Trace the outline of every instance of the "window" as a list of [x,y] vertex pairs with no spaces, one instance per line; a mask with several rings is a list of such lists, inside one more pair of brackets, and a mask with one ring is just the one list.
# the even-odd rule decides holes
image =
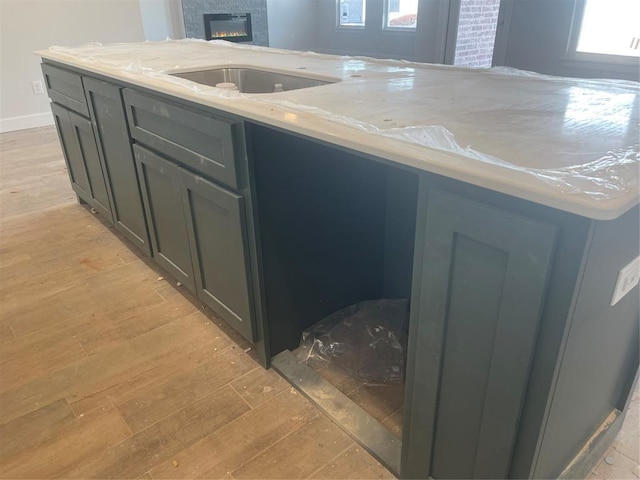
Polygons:
[[583,0],[582,7],[582,15],[575,15],[580,22],[576,29],[577,35],[573,40],[575,47],[573,51],[579,54],[590,54],[611,55],[627,57],[640,57],[640,0]]
[[366,0],[338,0],[339,4],[338,13],[338,26],[355,27],[365,27]]
[[415,29],[417,24],[418,0],[386,0],[385,24],[384,27],[388,29]]

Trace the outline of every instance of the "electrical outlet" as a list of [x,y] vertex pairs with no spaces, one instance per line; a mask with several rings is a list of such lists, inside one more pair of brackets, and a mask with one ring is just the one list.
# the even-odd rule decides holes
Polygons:
[[35,95],[39,95],[44,94],[44,88],[43,84],[41,80],[36,80],[32,81],[32,88],[33,92]]
[[640,256],[638,256],[620,270],[616,283],[610,305],[613,306],[638,284],[640,279]]

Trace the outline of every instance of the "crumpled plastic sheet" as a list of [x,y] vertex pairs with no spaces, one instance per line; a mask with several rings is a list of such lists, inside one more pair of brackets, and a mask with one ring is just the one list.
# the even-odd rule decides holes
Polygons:
[[[472,77],[455,77],[460,84],[456,97],[449,100],[437,96],[438,92],[424,88],[426,107],[431,102],[433,112],[427,124],[396,107],[384,105],[382,96],[359,101],[357,81],[349,105],[331,103],[329,90],[318,91],[302,90],[267,95],[251,94],[200,85],[185,79],[168,75],[170,71],[188,71],[211,63],[211,54],[207,49],[177,65],[166,66],[165,58],[186,58],[185,47],[196,44],[278,55],[283,59],[292,57],[292,51],[240,44],[219,40],[183,39],[133,44],[93,44],[72,48],[54,46],[49,49],[89,63],[104,64],[131,73],[154,77],[205,97],[241,99],[311,115],[374,135],[448,153],[502,168],[524,173],[567,195],[587,195],[596,199],[612,199],[638,191],[640,163],[640,85],[636,82],[596,79],[572,79],[539,74],[506,67],[475,69]],[[380,93],[401,97],[403,89],[420,89],[414,85],[415,69],[437,68],[436,72],[458,72],[465,69],[442,65],[436,66],[401,60],[387,60],[344,56],[339,58],[346,62],[341,71],[356,79],[377,68],[387,74],[399,73],[401,78],[395,78]],[[504,95],[510,108],[488,109],[486,99],[501,92],[486,82],[504,82],[505,77],[518,77],[531,82],[519,93],[505,89]],[[307,52],[294,52],[297,57],[335,60],[336,56]],[[380,102],[380,115],[372,115],[370,105],[361,105],[372,101]],[[529,164],[515,163],[525,155],[532,159]],[[561,131],[562,141],[546,142]],[[447,118],[447,125],[439,124],[439,117]],[[613,143],[613,148],[602,147]],[[226,59],[219,64],[230,63]],[[439,110],[447,115],[438,115]]]
[[406,342],[406,329],[408,322],[408,299],[380,299],[361,302],[342,309],[326,317],[303,332],[300,346],[296,351],[298,362],[307,364],[316,369],[322,369],[332,362],[344,372],[370,386],[400,384],[404,381]]

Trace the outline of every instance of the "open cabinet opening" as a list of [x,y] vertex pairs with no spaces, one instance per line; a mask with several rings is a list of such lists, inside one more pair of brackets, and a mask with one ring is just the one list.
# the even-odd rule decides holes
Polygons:
[[251,138],[254,176],[258,206],[265,310],[271,356],[287,351],[293,351],[297,364],[304,363],[377,421],[399,442],[402,434],[402,410],[404,399],[404,373],[411,287],[418,178],[415,173],[267,128],[251,125]]

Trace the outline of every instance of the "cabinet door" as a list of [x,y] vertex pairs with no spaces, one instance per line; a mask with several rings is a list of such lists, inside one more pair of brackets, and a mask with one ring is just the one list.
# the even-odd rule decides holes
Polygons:
[[91,198],[91,193],[89,181],[81,150],[78,141],[75,128],[71,121],[69,110],[55,103],[51,103],[51,107],[62,148],[69,175],[73,190],[84,200],[88,202]]
[[540,317],[544,303],[546,283],[551,264],[556,232],[556,227],[443,192],[431,191],[421,207],[419,222],[426,218],[417,236],[407,381],[408,386],[403,447],[405,475],[438,478],[507,478]]
[[142,147],[134,144],[134,151],[144,202],[145,211],[148,223],[153,256],[157,263],[168,271],[185,286],[195,294],[195,286],[185,216],[183,207],[177,166]]
[[249,275],[248,266],[243,197],[229,191],[179,167],[180,180],[183,190],[183,199],[187,220],[187,226],[194,268],[196,289],[198,297],[250,341],[255,341],[252,309],[250,299]]
[[73,127],[79,150],[82,159],[86,170],[91,199],[86,201],[99,213],[113,224],[113,220],[103,172],[97,148],[96,141],[90,120],[73,112],[69,112],[70,121]]
[[83,81],[92,120],[94,125],[100,155],[102,159],[107,179],[107,185],[110,195],[115,226],[131,241],[149,255],[151,253],[139,184],[129,136],[124,108],[121,96],[121,89],[114,85],[83,76]]

